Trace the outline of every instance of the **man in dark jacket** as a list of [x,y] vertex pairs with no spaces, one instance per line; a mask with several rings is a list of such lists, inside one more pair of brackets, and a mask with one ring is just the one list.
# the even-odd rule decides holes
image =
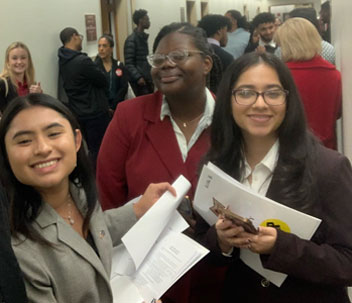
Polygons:
[[61,31],[60,36],[63,46],[58,50],[60,75],[63,81],[63,86],[68,98],[68,106],[78,119],[84,136],[86,140],[90,155],[94,166],[95,166],[97,156],[102,139],[110,120],[109,113],[109,106],[107,94],[107,88],[108,84],[106,78],[102,72],[92,60],[86,54],[81,52],[83,36],[78,33],[76,29],[68,27]]
[[135,11],[133,15],[133,20],[137,27],[131,35],[127,37],[124,46],[124,51],[125,65],[129,74],[129,80],[136,96],[152,93],[154,88],[150,72],[151,68],[147,60],[147,57],[149,53],[148,42],[148,35],[143,31],[151,26],[146,10],[141,9]]
[[231,26],[230,22],[228,18],[224,16],[216,14],[211,14],[205,16],[199,21],[198,26],[204,30],[207,36],[207,39],[211,47],[215,53],[219,58],[221,63],[221,67],[218,67],[216,61],[213,57],[213,67],[210,73],[210,76],[218,69],[218,74],[216,78],[215,85],[210,89],[215,93],[217,92],[217,88],[220,82],[223,73],[226,69],[234,60],[233,56],[222,48],[227,45],[228,39],[228,30]]
[[0,302],[13,303],[23,303],[27,302],[27,300],[24,283],[22,277],[21,271],[18,265],[17,260],[15,256],[11,246],[10,231],[10,227],[8,219],[7,199],[4,192],[2,187],[0,185]]
[[274,34],[276,29],[275,24],[275,15],[268,12],[264,12],[259,14],[253,19],[252,24],[254,28],[258,33],[260,37],[259,42],[253,43],[249,40],[249,44],[246,49],[246,52],[256,51],[260,53],[268,52],[271,53],[275,53],[277,46],[273,39]]

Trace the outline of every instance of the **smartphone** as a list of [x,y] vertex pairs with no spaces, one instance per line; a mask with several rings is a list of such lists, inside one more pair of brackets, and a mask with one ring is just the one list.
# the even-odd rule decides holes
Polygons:
[[217,216],[221,215],[223,216],[227,219],[232,221],[235,224],[243,227],[245,231],[253,234],[257,234],[258,233],[258,229],[254,226],[250,218],[245,218],[241,216],[236,214],[230,210],[213,197],[213,206],[209,209]]

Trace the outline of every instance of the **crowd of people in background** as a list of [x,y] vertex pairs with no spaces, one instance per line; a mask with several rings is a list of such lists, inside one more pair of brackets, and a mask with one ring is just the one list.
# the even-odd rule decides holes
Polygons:
[[[191,188],[178,209],[190,226],[186,233],[210,249],[211,253],[177,282],[162,298],[162,303],[239,302],[350,302],[346,290],[352,283],[352,237],[343,231],[351,229],[352,168],[348,160],[337,152],[336,122],[341,116],[342,97],[341,76],[335,65],[335,51],[330,42],[330,7],[328,1],[322,5],[320,20],[313,8],[297,8],[290,12],[286,21],[269,12],[258,13],[250,23],[239,11],[231,9],[223,14],[210,14],[201,18],[196,26],[183,22],[170,23],[161,28],[149,52],[147,31],[151,25],[147,11],[141,8],[133,13],[134,30],[124,43],[124,62],[114,56],[114,37],[106,32],[97,41],[97,56],[92,59],[82,51],[83,36],[75,28],[65,27],[58,35],[62,43],[58,51],[59,67],[58,99],[47,95],[35,78],[34,67],[29,49],[23,42],[14,42],[6,49],[4,69],[0,75],[0,215],[1,221],[0,262],[8,276],[0,275],[0,302],[113,302],[109,281],[112,247],[120,243],[123,235],[167,189],[175,194],[170,184],[182,173],[191,183]],[[311,240],[305,240],[272,227],[260,227],[256,236],[222,217],[211,227],[191,208],[201,167],[209,160],[249,188],[282,204],[322,219],[322,223]],[[288,278],[280,288],[273,285],[242,262],[239,257],[243,248],[259,255],[264,268],[288,274]]]

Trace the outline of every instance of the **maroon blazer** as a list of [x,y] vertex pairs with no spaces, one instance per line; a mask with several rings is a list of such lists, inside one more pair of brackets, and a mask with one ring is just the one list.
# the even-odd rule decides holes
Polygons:
[[337,150],[336,127],[336,121],[341,115],[342,92],[341,75],[334,65],[325,60],[321,56],[317,56],[312,59],[307,61],[291,62],[287,62],[287,65],[291,71],[302,100],[304,106],[308,124],[314,133],[322,142],[325,146]]
[[[319,145],[316,157],[318,166],[316,176],[318,184],[318,191],[313,210],[310,214],[323,220],[310,242],[302,239],[293,234],[278,231],[278,237],[273,252],[269,255],[261,255],[262,265],[266,268],[287,274],[288,276],[280,288],[272,284],[267,287],[261,285],[263,278],[243,263],[238,257],[238,250],[234,250],[234,257],[225,259],[219,252],[215,230],[212,226],[207,232],[207,245],[218,258],[229,264],[229,270],[223,290],[224,297],[222,302],[261,303],[329,303],[333,302],[344,303],[350,302],[347,293],[347,286],[352,285],[352,171],[349,159],[334,151]],[[280,203],[279,185],[275,180],[275,171],[266,196]]]
[[160,115],[162,100],[162,95],[159,91],[153,94],[141,96],[118,104],[115,114],[107,130],[100,148],[97,165],[97,180],[101,203],[104,210],[120,206],[131,199],[143,194],[150,183],[167,182],[172,183],[181,173],[193,184],[189,194],[193,198],[197,181],[197,173],[199,162],[209,148],[209,129],[205,129],[189,152],[186,161],[184,163],[169,116],[160,121]]
[[[193,199],[197,182],[197,172],[200,161],[207,151],[210,143],[209,136],[210,129],[205,129],[188,153],[187,159],[184,163],[169,116],[165,117],[163,121],[159,120],[162,102],[162,95],[159,91],[153,94],[141,96],[132,100],[128,100],[118,104],[115,114],[107,130],[100,148],[97,165],[97,180],[100,193],[100,199],[103,209],[107,209],[120,206],[135,197],[143,193],[150,183],[167,182],[171,183],[182,173],[192,184],[189,194]],[[191,303],[217,302],[221,296],[219,292],[224,280],[225,268],[212,265],[201,261],[175,284],[162,298],[163,303]]]

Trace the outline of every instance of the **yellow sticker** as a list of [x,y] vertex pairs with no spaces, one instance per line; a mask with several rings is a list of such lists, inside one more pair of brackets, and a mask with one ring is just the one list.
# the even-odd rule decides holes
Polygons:
[[272,227],[277,228],[285,232],[291,233],[290,232],[290,227],[284,222],[278,219],[268,219],[264,221],[260,224],[260,226],[267,227]]

